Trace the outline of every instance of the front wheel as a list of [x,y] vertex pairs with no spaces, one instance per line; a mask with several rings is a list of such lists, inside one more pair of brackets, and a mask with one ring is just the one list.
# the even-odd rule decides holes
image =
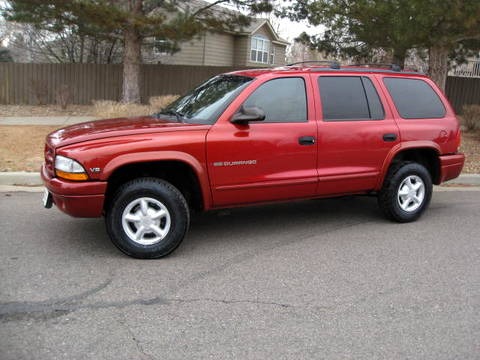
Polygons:
[[179,246],[185,235],[189,225],[189,211],[188,206],[181,192],[168,182],[154,178],[141,178],[130,181],[119,188],[107,211],[106,218],[107,231],[113,243],[124,253],[136,258],[159,258],[167,255],[173,251]]
[[417,163],[402,163],[392,168],[389,172],[382,188],[378,196],[378,202],[381,209],[387,218],[400,222],[409,222],[414,221],[419,218],[428,206],[432,195],[432,182],[430,174],[426,168],[422,165]]

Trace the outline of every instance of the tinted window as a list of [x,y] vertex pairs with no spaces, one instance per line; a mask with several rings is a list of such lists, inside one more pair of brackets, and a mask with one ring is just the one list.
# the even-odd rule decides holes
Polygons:
[[380,120],[384,118],[384,110],[381,102],[377,92],[371,80],[366,77],[362,78],[366,94],[370,111],[370,115],[371,119],[376,120]]
[[260,107],[265,113],[266,117],[264,122],[307,122],[307,110],[305,84],[303,78],[281,78],[269,81],[263,84],[251,94],[244,104],[245,107]]
[[333,76],[323,76],[318,78],[323,110],[323,117],[325,121],[360,120],[383,119],[384,115],[383,108],[377,93],[372,83],[369,78],[342,76],[343,77]]
[[384,78],[384,82],[390,94],[401,117],[406,119],[419,118],[440,118],[445,116],[445,108],[440,99],[431,86],[424,81],[419,79],[388,78]]

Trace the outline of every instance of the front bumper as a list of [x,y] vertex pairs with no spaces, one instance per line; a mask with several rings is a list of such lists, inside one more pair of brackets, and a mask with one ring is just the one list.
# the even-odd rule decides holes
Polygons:
[[41,175],[44,185],[52,195],[54,204],[62,211],[74,217],[85,217],[89,218],[102,216],[103,212],[106,188],[108,183],[99,181],[91,181],[79,182],[63,180],[55,177],[50,177],[44,165],[41,170]]
[[461,153],[456,154],[440,156],[440,174],[439,183],[441,183],[458,177],[460,174],[463,168],[465,160],[465,155]]

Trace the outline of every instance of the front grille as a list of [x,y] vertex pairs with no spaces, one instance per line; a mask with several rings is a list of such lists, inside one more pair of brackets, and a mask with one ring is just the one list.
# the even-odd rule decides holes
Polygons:
[[44,154],[45,156],[45,166],[47,173],[49,177],[53,177],[54,175],[54,163],[55,153],[53,148],[52,148],[47,144],[45,144]]

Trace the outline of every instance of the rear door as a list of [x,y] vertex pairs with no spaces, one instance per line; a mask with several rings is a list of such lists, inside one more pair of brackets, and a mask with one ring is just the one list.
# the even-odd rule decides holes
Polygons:
[[383,94],[378,90],[377,79],[373,76],[350,74],[334,75],[322,74],[314,76],[315,99],[318,103],[318,139],[319,155],[318,162],[319,184],[317,191],[317,195],[325,195],[367,191],[375,188],[385,159],[392,148],[400,142],[399,130],[390,110],[386,104]]

